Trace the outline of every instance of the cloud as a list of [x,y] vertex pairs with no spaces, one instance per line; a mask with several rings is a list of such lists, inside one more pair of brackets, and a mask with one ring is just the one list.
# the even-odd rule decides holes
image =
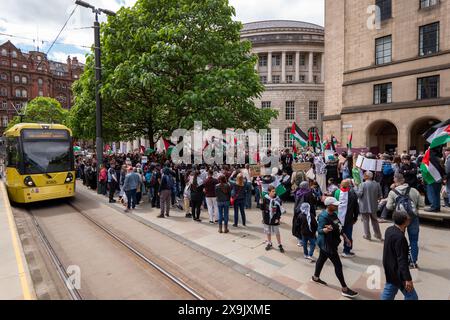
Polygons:
[[[40,44],[41,51],[46,52],[75,6],[74,0],[48,0],[44,1],[30,0],[0,0],[0,7],[1,16],[0,21],[0,32],[14,35],[19,37],[11,38],[0,35],[0,43],[10,40],[21,49],[28,50],[36,46],[35,39],[45,40],[44,45]],[[299,20],[324,25],[324,0],[229,0],[231,5],[236,9],[236,20],[247,22],[274,19]],[[62,58],[61,53],[75,55],[82,55],[89,51],[93,43],[94,37],[92,28],[85,28],[92,26],[94,18],[93,14],[88,8],[78,7],[57,42],[67,45],[57,45],[51,50],[56,52],[50,52],[50,56]],[[137,0],[85,0],[95,6],[116,11],[122,6],[132,6]],[[106,20],[105,16],[100,16],[101,22]]]

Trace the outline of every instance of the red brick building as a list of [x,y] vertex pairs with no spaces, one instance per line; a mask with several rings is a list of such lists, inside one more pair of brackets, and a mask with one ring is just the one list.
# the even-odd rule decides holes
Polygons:
[[36,51],[31,51],[27,53],[22,52],[9,41],[0,45],[0,135],[1,135],[11,119],[17,114],[16,111],[21,109],[32,99],[40,96],[56,98],[61,104],[63,108],[70,109],[73,103],[73,98],[71,88],[73,82],[77,80],[83,71],[84,65],[79,62],[75,57],[71,59],[69,55],[66,64],[48,60],[44,53]]

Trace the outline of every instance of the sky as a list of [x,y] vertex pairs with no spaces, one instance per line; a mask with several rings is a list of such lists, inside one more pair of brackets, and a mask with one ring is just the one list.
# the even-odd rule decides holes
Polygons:
[[[76,6],[74,0],[0,0],[0,44],[9,40],[20,49],[24,51],[36,50],[38,44],[41,52],[47,53],[51,44]],[[324,0],[229,0],[230,4],[236,8],[236,20],[247,22],[276,19],[285,20],[299,20],[324,25]],[[51,48],[48,55],[50,59],[62,62],[66,61],[68,55],[78,58],[81,62],[85,62],[85,56],[93,42],[93,33],[92,26],[94,15],[90,10],[82,7],[77,7],[64,30],[59,37],[56,44]],[[122,6],[132,6],[137,0],[84,0],[95,6],[116,11]],[[102,21],[106,19],[101,17]]]

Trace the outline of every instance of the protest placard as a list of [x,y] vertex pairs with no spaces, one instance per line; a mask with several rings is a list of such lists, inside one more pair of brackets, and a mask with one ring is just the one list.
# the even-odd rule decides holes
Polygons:
[[311,163],[309,162],[303,162],[299,163],[294,163],[292,166],[294,172],[302,171],[306,172],[307,171],[311,168]]
[[251,165],[250,168],[250,176],[253,177],[257,177],[261,176],[261,166],[259,165]]

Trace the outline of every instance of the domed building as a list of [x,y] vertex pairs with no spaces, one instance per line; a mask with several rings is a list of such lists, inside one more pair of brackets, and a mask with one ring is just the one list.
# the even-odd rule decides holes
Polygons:
[[[245,23],[241,35],[241,39],[251,41],[253,45],[253,53],[257,54],[259,58],[256,68],[266,89],[261,98],[256,101],[257,106],[264,108],[272,108],[279,111],[278,118],[273,120],[271,124],[271,129],[279,129],[279,147],[291,147],[293,142],[290,136],[290,131],[294,121],[305,133],[318,131],[322,134],[322,118],[324,106],[324,28],[318,25],[299,21],[275,20]],[[268,133],[265,145],[272,145],[272,138]]]

